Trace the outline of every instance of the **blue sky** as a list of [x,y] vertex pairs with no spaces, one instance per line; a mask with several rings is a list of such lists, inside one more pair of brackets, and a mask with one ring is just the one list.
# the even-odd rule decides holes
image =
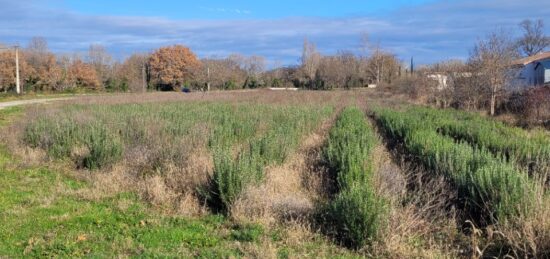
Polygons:
[[58,6],[71,8],[71,9],[85,14],[106,15],[151,16],[160,16],[175,19],[267,19],[310,16],[319,17],[336,17],[354,15],[370,15],[429,2],[431,0],[395,0],[389,1],[355,0],[333,1],[300,0],[258,1],[243,0],[235,1],[193,1],[159,0],[155,1],[141,0],[125,0],[111,1],[105,0],[87,1],[67,0],[58,2]]
[[84,53],[90,44],[103,44],[117,58],[124,58],[135,52],[149,52],[161,46],[176,44],[188,45],[201,57],[223,57],[233,53],[264,55],[270,62],[291,65],[296,64],[300,56],[302,42],[305,37],[314,42],[323,54],[334,54],[341,50],[359,52],[361,35],[367,33],[371,41],[394,53],[405,62],[413,56],[418,63],[426,64],[448,59],[465,59],[477,39],[498,28],[503,28],[515,37],[518,33],[517,24],[524,19],[543,19],[547,25],[546,32],[550,35],[550,1],[498,0],[408,0],[379,1],[367,0],[314,1],[310,0],[248,1],[186,1],[164,0],[147,1],[143,0],[0,0],[0,43],[25,45],[32,36],[41,36],[47,39],[51,50],[57,53]]

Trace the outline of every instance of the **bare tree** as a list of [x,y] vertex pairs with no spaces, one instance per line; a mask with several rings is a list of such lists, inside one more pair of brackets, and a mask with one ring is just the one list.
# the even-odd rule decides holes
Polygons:
[[[363,65],[366,73],[366,77],[371,79],[369,80],[379,85],[382,82],[390,83],[394,78],[399,75],[399,69],[400,63],[397,59],[393,54],[382,49],[379,42],[375,44],[370,43],[369,39],[367,34],[364,34],[361,39],[361,46],[360,48],[363,54],[364,52],[362,59],[364,63]],[[369,55],[366,56],[367,51]]]
[[247,72],[248,76],[257,77],[259,77],[260,74],[265,71],[266,63],[265,58],[261,56],[254,55],[249,57],[245,58],[244,62],[244,66],[243,69]]
[[545,36],[544,31],[544,24],[542,19],[534,21],[528,19],[523,21],[519,25],[523,31],[523,36],[518,40],[517,44],[520,51],[524,56],[531,56],[537,54],[545,49],[550,46],[550,37]]
[[46,39],[42,37],[33,37],[29,42],[27,49],[28,51],[40,54],[44,54],[48,52],[48,44]]
[[338,56],[325,56],[321,58],[319,66],[317,73],[316,78],[317,83],[316,88],[327,89],[338,88],[346,86],[347,73],[346,68],[342,61],[345,60]]
[[117,77],[122,78],[127,82],[129,90],[133,92],[143,92],[147,90],[147,76],[149,55],[145,54],[134,54],[126,59],[117,71],[119,75]]
[[[242,86],[246,80],[247,72],[241,68],[245,58],[238,54],[233,54],[229,57],[221,59],[210,58],[201,60],[202,66],[199,72],[195,77],[199,84],[204,85],[209,82],[213,88],[230,90],[238,88]],[[210,72],[208,76],[207,68]]]
[[315,44],[308,42],[307,38],[304,39],[302,56],[301,58],[302,70],[305,76],[309,81],[314,79],[318,69],[321,61],[321,57],[320,53],[316,49]]
[[509,72],[510,66],[514,60],[519,56],[513,42],[506,31],[502,30],[499,30],[488,35],[486,39],[479,40],[470,54],[469,62],[474,72],[479,74],[479,78],[484,84],[489,97],[490,114],[494,116],[498,97],[502,95],[505,85],[510,82],[512,76]]
[[111,56],[103,45],[96,44],[92,44],[89,48],[88,55],[88,62],[95,68],[97,75],[102,83],[108,80],[108,78],[112,76],[112,70],[113,60]]

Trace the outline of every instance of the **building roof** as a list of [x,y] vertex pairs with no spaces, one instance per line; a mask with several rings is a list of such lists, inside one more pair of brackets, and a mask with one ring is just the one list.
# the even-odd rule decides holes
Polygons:
[[546,59],[550,59],[550,52],[541,52],[541,53],[531,56],[515,60],[513,63],[513,65],[520,65],[524,66],[528,64]]

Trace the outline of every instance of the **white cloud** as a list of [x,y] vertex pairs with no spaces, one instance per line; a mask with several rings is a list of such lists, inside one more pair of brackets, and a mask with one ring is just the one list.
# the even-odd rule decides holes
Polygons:
[[[477,38],[498,27],[516,28],[517,23],[526,18],[545,18],[550,11],[550,2],[540,1],[527,4],[518,0],[484,0],[444,1],[401,10],[382,16],[363,17],[319,18],[300,17],[281,19],[210,20],[177,20],[154,17],[92,16],[59,9],[49,9],[41,2],[35,0],[17,1],[0,1],[0,42],[14,43],[19,42],[24,43],[33,36],[45,36],[49,41],[50,47],[56,52],[79,51],[85,50],[91,42],[102,42],[118,56],[126,56],[135,51],[148,51],[163,45],[179,43],[188,45],[201,56],[222,55],[237,52],[263,55],[272,60],[281,60],[290,65],[298,59],[303,38],[307,37],[317,43],[319,49],[326,53],[334,53],[339,50],[357,50],[361,33],[368,32],[372,41],[380,41],[382,45],[398,54],[402,59],[408,59],[413,55],[418,62],[433,62],[441,59],[461,57],[465,58]],[[247,10],[237,9],[220,9],[220,11],[246,14]],[[550,21],[546,20],[550,29]]]
[[234,8],[214,8],[210,7],[200,6],[199,8],[206,11],[210,12],[225,13],[230,13],[242,15],[248,15],[252,13],[250,10]]

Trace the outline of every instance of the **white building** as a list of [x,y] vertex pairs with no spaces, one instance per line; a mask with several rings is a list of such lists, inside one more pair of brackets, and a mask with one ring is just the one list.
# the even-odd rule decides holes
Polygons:
[[547,84],[550,84],[550,52],[543,52],[538,54],[528,57],[517,60],[513,64],[514,69],[513,72],[515,77],[511,85],[514,89],[512,90],[520,90],[531,87],[535,86],[539,86]]
[[443,73],[429,73],[431,74],[427,74],[427,77],[437,82],[437,88],[435,88],[439,91],[441,91],[447,88],[448,86],[448,81],[449,77],[447,74]]

